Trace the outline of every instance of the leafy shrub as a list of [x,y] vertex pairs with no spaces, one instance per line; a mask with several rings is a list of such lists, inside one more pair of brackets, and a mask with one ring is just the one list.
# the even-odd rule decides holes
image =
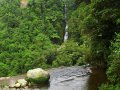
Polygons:
[[111,82],[117,83],[118,82],[119,84],[120,80],[120,33],[118,34],[117,34],[114,40],[111,45],[111,53],[109,57],[108,65],[109,67],[107,71],[108,77]]
[[67,41],[69,42],[65,42],[57,51],[58,51],[57,54],[56,59],[57,60],[53,61],[53,66],[63,66],[78,65],[86,63],[85,62],[86,57],[89,52],[88,53],[88,48],[83,45],[81,45],[79,46],[77,42],[71,41]]
[[0,77],[7,76],[9,71],[9,69],[8,65],[5,64],[0,62]]
[[111,50],[111,54],[109,55],[108,64],[108,68],[107,73],[109,81],[110,79],[110,84],[105,84],[101,85],[100,90],[120,90],[120,33],[117,33],[115,38],[114,39],[111,43],[110,50]]
[[105,84],[101,85],[102,86],[98,89],[101,90],[120,90],[120,84],[114,85]]

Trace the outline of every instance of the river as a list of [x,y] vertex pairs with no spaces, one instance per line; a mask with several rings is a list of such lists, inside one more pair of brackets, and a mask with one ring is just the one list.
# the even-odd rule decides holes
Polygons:
[[[101,84],[102,83],[106,81],[106,76],[104,70],[100,68],[91,68],[91,72],[93,73],[90,73],[89,72],[89,67],[85,68],[87,67],[81,66],[73,66],[71,67],[63,67],[51,69],[49,70],[50,76],[49,85],[43,85],[41,86],[39,85],[25,89],[26,88],[18,89],[9,89],[3,88],[5,89],[1,88],[0,90],[98,90],[98,88]],[[2,85],[9,84],[14,82],[18,79],[25,78],[25,75],[21,75],[17,76],[4,78],[0,78],[0,85],[2,88]]]

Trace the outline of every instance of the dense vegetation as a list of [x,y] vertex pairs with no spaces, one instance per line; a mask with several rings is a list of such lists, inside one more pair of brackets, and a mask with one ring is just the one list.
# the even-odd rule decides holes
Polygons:
[[[100,89],[103,90],[120,90],[120,71],[119,73],[120,65],[120,8],[120,0],[29,0],[27,7],[23,8],[20,7],[20,0],[5,0],[0,3],[0,60],[0,76],[16,75],[19,74],[24,73],[28,70],[32,68],[40,67],[45,68],[63,66],[79,65],[87,63],[101,67],[105,67],[109,82],[101,86]],[[63,43],[64,32],[65,24],[64,9],[66,3],[67,7],[67,18],[69,26],[69,40]]]
[[[4,72],[1,72],[0,76],[14,75],[24,73],[28,70],[34,68],[39,67],[46,68],[54,66],[52,63],[55,60],[60,56],[60,54],[58,50],[59,45],[63,42],[64,31],[65,25],[64,14],[64,6],[66,2],[66,6],[67,5],[69,4],[68,9],[70,8],[70,9],[67,14],[69,17],[72,10],[71,7],[75,5],[71,3],[75,1],[65,2],[59,0],[58,1],[54,0],[29,0],[27,7],[21,7],[21,5],[20,0],[5,0],[0,3],[0,12],[1,10],[0,17],[0,63],[1,67],[0,69]],[[74,50],[73,50],[72,52],[78,52]],[[69,60],[71,61],[72,56]],[[79,51],[77,54],[78,55]]]
[[[80,3],[78,8],[74,11],[73,12],[70,19],[69,18],[69,23],[70,27],[69,27],[71,35],[71,39],[73,39],[78,42],[84,44],[86,41],[86,44],[90,50],[89,54],[87,56],[86,54],[87,61],[94,65],[100,66],[101,67],[105,67],[107,70],[107,74],[109,82],[106,84],[101,86],[100,89],[103,90],[119,90],[120,88],[120,71],[119,73],[120,67],[120,5],[119,7],[120,1],[118,0],[91,0],[91,2],[86,4],[83,2]],[[86,35],[86,39],[82,38]],[[82,0],[78,0],[80,1]]]

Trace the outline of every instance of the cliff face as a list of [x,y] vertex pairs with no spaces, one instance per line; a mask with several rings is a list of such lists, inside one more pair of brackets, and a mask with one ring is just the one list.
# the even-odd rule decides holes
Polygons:
[[21,7],[24,8],[28,5],[28,0],[21,0]]

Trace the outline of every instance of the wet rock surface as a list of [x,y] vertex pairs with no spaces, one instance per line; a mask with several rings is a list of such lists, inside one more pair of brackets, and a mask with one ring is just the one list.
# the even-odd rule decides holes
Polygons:
[[50,88],[47,90],[88,90],[87,85],[86,87],[87,83],[88,79],[89,79],[88,68],[86,68],[83,66],[75,66],[71,67],[65,67],[60,69],[56,69],[50,72]]

